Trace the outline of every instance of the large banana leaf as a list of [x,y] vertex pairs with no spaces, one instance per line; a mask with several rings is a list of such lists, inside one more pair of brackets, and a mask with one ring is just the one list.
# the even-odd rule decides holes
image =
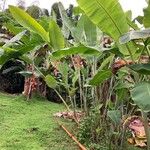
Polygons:
[[144,10],[144,14],[143,23],[146,28],[150,27],[150,6],[149,6],[145,9]]
[[[83,39],[83,33],[84,29],[85,17],[81,16],[80,20],[78,22],[76,26],[75,22],[68,17],[65,9],[61,2],[58,3],[59,10],[62,20],[63,25],[63,29],[67,29],[63,31],[66,32],[69,32],[67,31],[68,29],[71,33],[71,34],[76,42],[78,43],[82,43]],[[64,33],[64,34],[65,35],[67,33]]]
[[58,5],[59,11],[62,19],[63,25],[63,27],[64,25],[66,29],[67,28],[71,31],[72,35],[76,41],[79,41],[78,36],[76,34],[76,27],[74,22],[68,17],[65,9],[61,2],[59,2]]
[[30,31],[34,32],[38,34],[42,37],[44,41],[49,42],[49,36],[48,34],[42,26],[34,19],[28,14],[26,12],[19,8],[14,6],[9,6],[9,9],[12,15],[17,22],[21,25],[26,28]]
[[61,49],[65,47],[65,41],[60,29],[56,22],[53,20],[51,20],[49,24],[49,32],[51,44],[54,50],[56,50]]
[[96,24],[100,29],[102,31],[106,33],[112,37],[117,43],[119,47],[121,53],[126,54],[124,55],[129,55],[129,49],[132,50],[132,54],[134,54],[136,50],[136,49],[132,44],[128,44],[128,48],[127,49],[126,45],[121,45],[117,42],[119,42],[119,37],[129,31],[129,27],[127,22],[125,14],[122,9],[120,4],[119,4],[118,0],[81,0],[77,0],[80,7],[94,24]]
[[[15,48],[6,47],[2,46],[4,47],[0,47],[0,65],[2,65],[10,59],[15,58],[21,58],[22,60],[23,54],[24,54],[29,52],[33,50],[35,50],[41,46],[42,45],[39,45],[31,44],[29,41],[28,45],[22,44],[24,45],[19,45]],[[29,61],[28,61],[28,63],[33,63]]]
[[78,46],[76,47],[72,47],[64,49],[62,49],[52,53],[52,56],[56,59],[60,59],[67,56],[77,54],[90,55],[97,56],[101,55],[101,52],[96,49],[91,47],[82,46]]
[[[15,35],[20,34],[18,33],[25,31],[23,30],[27,30],[23,27],[17,26],[9,22],[5,23],[4,25],[9,31]],[[23,36],[21,40],[23,42],[25,42],[29,40],[29,37],[27,36]]]
[[75,32],[77,38],[80,43],[85,43],[85,37],[84,33],[85,35],[84,30],[85,18],[83,14],[78,21],[76,26],[75,29],[76,34]]
[[87,44],[90,46],[95,46],[97,41],[97,35],[95,23],[94,25],[92,21],[91,23],[91,21],[88,17],[84,15],[84,29],[86,37]]
[[117,41],[118,41],[120,36],[125,33],[128,32],[129,27],[128,26],[126,19],[126,17],[122,9],[120,4],[119,4],[118,0],[81,0],[77,0],[79,5],[81,8],[86,14],[90,19],[93,22],[104,32],[108,34]]
[[15,35],[25,30],[25,28],[17,26],[14,25],[9,22],[5,23],[4,25],[8,30],[9,28],[9,31]]

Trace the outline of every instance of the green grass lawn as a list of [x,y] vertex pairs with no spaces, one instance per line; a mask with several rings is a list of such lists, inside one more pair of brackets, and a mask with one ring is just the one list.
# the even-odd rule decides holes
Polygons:
[[[34,98],[30,101],[26,101],[24,97],[20,96],[15,96],[3,94],[1,92],[0,97],[0,150],[76,150],[79,148],[76,145],[66,134],[58,125],[55,121],[52,115],[56,112],[62,111],[64,109],[63,105],[53,103],[41,98]],[[67,126],[74,127],[74,124],[70,121],[66,120],[62,122]]]

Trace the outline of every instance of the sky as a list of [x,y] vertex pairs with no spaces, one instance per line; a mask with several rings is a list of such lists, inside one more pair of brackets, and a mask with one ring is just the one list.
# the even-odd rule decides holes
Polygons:
[[[139,15],[142,15],[143,13],[143,8],[147,6],[146,2],[144,1],[146,0],[119,0],[122,6],[125,11],[130,10],[132,10],[133,19],[134,18]],[[59,1],[63,3],[66,8],[70,5],[68,4],[72,4],[77,5],[76,0],[37,0],[40,1],[36,3],[42,8],[47,8],[49,11],[50,9],[53,4],[54,3]],[[17,2],[17,0],[6,0],[7,4],[8,6],[8,4],[15,5]],[[35,0],[25,0],[26,4],[26,6],[28,6],[32,4],[33,4],[33,2],[37,1]],[[0,0],[1,3],[2,0]]]

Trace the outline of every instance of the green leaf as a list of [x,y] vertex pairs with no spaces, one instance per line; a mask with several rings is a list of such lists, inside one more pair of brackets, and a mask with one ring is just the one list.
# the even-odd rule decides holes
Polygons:
[[73,97],[74,96],[75,96],[77,88],[71,88],[69,91],[69,96]]
[[121,123],[121,112],[118,110],[109,110],[107,114],[110,119],[112,120],[115,125],[117,125]]
[[139,29],[137,25],[138,24],[136,24],[130,20],[128,19],[130,18],[127,18],[127,22],[128,24],[132,29],[137,30]]
[[136,84],[134,88],[131,90],[131,96],[133,100],[138,106],[139,107],[143,110],[146,111],[150,111],[150,83],[146,82],[144,82]]
[[19,33],[7,42],[2,46],[4,47],[8,47],[12,45],[13,43],[17,42],[25,35],[26,31],[23,31]]
[[77,47],[73,47],[60,50],[57,51],[52,53],[52,56],[56,59],[60,59],[69,55],[77,54],[92,55],[92,56],[95,55],[96,55],[96,56],[101,54],[101,52],[96,49],[89,47],[83,46],[79,46]]
[[125,55],[130,55],[128,48],[128,46],[131,51],[133,55],[136,51],[136,50],[135,46],[131,43],[127,45],[120,45],[119,42],[119,37],[129,31],[129,27],[127,22],[125,14],[122,9],[120,4],[119,4],[118,0],[96,0],[77,0],[80,7],[94,24],[98,26],[100,30],[106,33],[110,36],[116,41],[118,46],[121,53]]
[[17,7],[13,6],[9,6],[9,9],[12,15],[17,22],[21,25],[29,30],[29,31],[34,32],[38,34],[42,37],[44,41],[49,42],[50,40],[49,41],[49,36],[48,34],[40,24],[28,14],[23,10]]
[[143,19],[143,23],[145,27],[146,28],[150,27],[150,3],[146,9],[143,9],[144,15]]
[[133,70],[141,74],[148,75],[150,75],[150,64],[132,64],[134,65],[129,65],[128,67]]
[[129,18],[127,19],[132,20],[132,11],[131,10],[127,10],[129,11],[125,12],[126,18]]
[[57,85],[57,81],[50,75],[48,75],[45,77],[45,81],[48,86],[49,87],[53,89],[55,89]]
[[76,27],[74,22],[68,17],[65,9],[61,2],[58,3],[59,10],[62,20],[63,26],[66,26],[63,28],[67,28],[66,27],[71,31],[72,35],[75,39],[77,41],[79,41],[78,36],[76,34]]
[[142,25],[143,25],[143,21],[144,17],[143,16],[139,16],[135,18],[134,21],[136,21]]
[[97,86],[102,83],[106,80],[110,78],[112,75],[112,74],[111,70],[101,70],[103,71],[98,71],[98,73],[94,76],[92,80],[90,80],[89,84],[92,85]]
[[110,56],[103,60],[103,63],[102,61],[101,65],[98,70],[100,71],[101,70],[105,67],[110,63],[113,61],[115,55],[113,54],[110,55]]
[[29,40],[24,43],[28,45],[29,42],[35,44],[36,45],[40,45],[38,44],[44,43],[43,40],[40,35],[37,34],[33,32],[31,33],[30,34],[30,40]]
[[21,54],[19,52],[14,49],[7,47],[0,47],[0,54],[1,52],[0,59],[0,65],[2,65],[6,62],[12,58],[19,58],[17,57]]
[[[35,49],[36,49],[36,46],[39,47],[36,45],[35,47],[34,43],[33,46],[31,43],[27,43],[29,44],[27,45],[22,44],[24,45],[18,45],[15,49],[7,47],[0,47],[0,65],[2,65],[9,60],[13,58],[22,58],[22,55]],[[27,63],[31,63],[29,60]]]
[[128,31],[129,28],[127,24],[126,17],[122,9],[120,4],[119,4],[118,0],[87,0],[77,0],[78,3],[80,7],[90,19],[93,23],[97,25],[102,31],[108,34],[117,41],[118,41],[120,36]]
[[19,45],[19,46],[15,48],[19,51],[20,55],[22,55],[36,49],[36,47],[40,47],[40,46],[34,43],[35,44],[33,44],[29,42],[28,45],[24,44],[23,45]]
[[24,61],[24,62],[28,64],[32,64],[33,62],[32,58],[31,58],[27,55],[23,54],[25,55],[22,55],[18,58],[20,59]]
[[94,25],[92,21],[91,23],[91,21],[88,17],[84,15],[84,29],[86,37],[87,44],[90,46],[95,46],[97,41],[97,35],[95,23]]
[[83,11],[79,8],[81,7],[76,6],[78,7],[73,7],[73,14],[75,15],[79,15],[83,13]]
[[85,38],[84,33],[85,35],[84,31],[85,17],[85,15],[82,15],[79,20],[78,19],[77,26],[75,28],[75,35],[80,42],[81,43],[85,42]]
[[121,44],[127,43],[128,42],[132,40],[139,39],[147,38],[150,37],[150,29],[144,29],[146,30],[136,31],[131,31],[127,33],[122,36],[121,36],[119,40]]
[[68,77],[69,67],[67,63],[61,63],[59,64],[58,65],[58,69],[59,71],[62,75],[63,81],[61,82],[64,82],[67,86],[68,82]]
[[118,101],[117,99],[118,103],[117,101],[117,106],[121,105],[120,104],[121,101],[121,104],[124,99],[125,101],[128,96],[129,98],[129,94],[127,93],[129,93],[128,89],[122,88],[124,89],[120,89],[116,90],[116,94]]
[[8,30],[9,28],[9,31],[15,35],[25,30],[25,28],[17,26],[14,25],[8,22],[9,23],[5,23],[4,25]]
[[61,49],[65,47],[65,41],[60,29],[56,22],[53,20],[51,20],[49,24],[49,33],[51,44],[54,50],[56,50]]
[[132,20],[132,11],[130,10],[125,13],[126,15],[127,22],[129,26],[135,30],[138,30],[139,29],[137,25],[138,24],[135,24]]
[[115,90],[117,90],[128,89],[134,86],[133,85],[132,83],[125,82],[121,83],[123,82],[120,82],[116,85]]
[[79,78],[79,74],[78,70],[75,70],[72,78],[72,86],[75,87],[75,85]]

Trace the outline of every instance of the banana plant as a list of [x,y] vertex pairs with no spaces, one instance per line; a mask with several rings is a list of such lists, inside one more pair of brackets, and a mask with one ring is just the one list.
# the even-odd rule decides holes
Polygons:
[[[149,39],[150,35],[149,33],[149,29],[145,28],[147,29],[142,30],[134,31],[129,32],[120,37],[120,43],[127,43],[130,41],[135,40],[138,45],[141,40],[144,46],[138,55],[138,59],[135,64],[128,65],[128,67],[139,75],[139,77],[137,81],[131,89],[130,91],[131,95],[131,97],[136,105],[140,108],[143,119],[145,131],[147,139],[147,149],[150,149],[150,134],[148,122],[147,114],[150,110],[149,103],[149,97],[150,99],[149,90],[150,85],[149,82],[149,76],[150,72],[149,71],[150,67],[149,60]],[[145,9],[144,12],[145,13],[143,22],[146,28],[147,26],[148,28],[149,22],[145,20],[148,16],[148,10]],[[143,55],[148,58],[144,63],[142,58]]]
[[125,13],[124,13],[120,4],[117,0],[104,1],[102,0],[91,0],[87,2],[84,0],[77,0],[78,3],[80,8],[82,9],[89,18],[99,29],[113,38],[117,44],[121,53],[125,55],[130,55],[132,58],[136,51],[136,47],[131,43],[124,45],[120,45],[119,42],[119,37],[123,34],[127,33],[129,31],[129,27],[127,22]]
[[[77,56],[75,55],[80,55],[84,57],[89,56],[96,56],[94,57],[101,55],[101,53],[97,47],[93,47],[96,46],[97,39],[97,35],[95,34],[92,34],[92,30],[95,33],[96,33],[96,26],[85,16],[84,15],[82,16],[81,17],[75,25],[75,22],[68,17],[64,8],[62,4],[60,3],[58,3],[58,7],[62,18],[63,29],[67,27],[70,32],[72,37],[72,41],[70,40],[68,40],[68,46],[70,46],[69,48],[61,49],[52,53],[52,57],[58,60],[61,59],[63,59],[69,56],[73,63],[74,56],[75,57]],[[83,80],[81,83],[81,70],[75,67],[75,65],[73,65],[74,67],[74,75],[75,75],[77,71],[78,75],[78,82],[80,94],[81,109],[83,104],[86,103],[86,94],[84,97],[84,87],[82,84]],[[91,27],[91,32],[87,29],[87,25],[88,23]],[[83,108],[85,108],[84,110],[87,108],[85,107]],[[93,37],[93,41],[92,39]],[[73,47],[72,45],[73,43]],[[65,34],[64,35],[65,37]],[[74,101],[75,103],[75,100]]]
[[[91,0],[87,1],[83,0],[77,0],[79,6],[82,10],[97,27],[105,33],[112,37],[116,43],[118,47],[120,52],[123,54],[121,58],[126,59],[128,58],[125,56],[129,56],[132,61],[133,65],[128,65],[126,66],[130,68],[130,73],[135,75],[134,77],[138,75],[137,80],[133,81],[132,86],[126,87],[129,90],[133,88],[134,94],[132,92],[132,97],[134,101],[141,108],[143,103],[142,102],[141,107],[138,102],[140,101],[140,97],[139,100],[136,95],[139,91],[138,92],[138,88],[134,87],[135,81],[136,83],[139,79],[139,75],[142,80],[146,80],[150,79],[144,75],[149,74],[149,64],[135,64],[138,58],[140,60],[141,55],[144,54],[148,54],[149,57],[149,48],[148,46],[149,42],[148,37],[149,39],[149,29],[148,29],[141,31],[133,31],[129,32],[129,24],[134,29],[139,29],[133,25],[131,21],[129,21],[129,17],[127,20],[126,14],[123,11],[121,7],[121,6],[117,0],[104,1],[100,0]],[[107,79],[112,76],[111,71],[108,70],[104,71],[100,70],[90,82],[92,84],[97,86],[98,84],[103,82]],[[144,17],[148,16],[148,8],[145,12],[146,15]],[[140,75],[132,72],[131,70],[133,70],[139,73],[140,73]],[[149,141],[149,135],[147,131],[147,137]],[[145,107],[147,106],[148,108],[148,105],[145,101]],[[145,86],[145,88],[142,86],[145,91],[147,91]],[[140,44],[144,42],[144,46]],[[114,86],[113,88],[109,90],[114,90]],[[148,20],[145,17],[145,21]],[[148,92],[146,92],[147,94],[148,97]],[[143,40],[139,40],[139,38],[141,39]],[[142,38],[146,38],[146,40],[144,39]],[[110,72],[110,77],[109,75]],[[124,89],[126,88],[121,88]],[[149,148],[149,143],[148,146]]]
[[[8,59],[15,58],[19,58],[24,60],[25,56],[30,54],[32,59],[32,60],[26,63],[31,63],[35,66],[38,71],[40,71],[38,63],[36,67],[35,65],[36,65],[35,61],[37,61],[39,57],[33,60],[33,58],[39,55],[39,51],[44,54],[45,52],[45,57],[44,55],[43,59],[48,56],[51,51],[56,50],[62,48],[64,48],[65,44],[65,41],[57,24],[52,20],[48,18],[45,22],[45,20],[41,20],[38,22],[23,10],[17,7],[13,6],[9,6],[9,9],[12,15],[15,19],[22,27],[24,29],[28,30],[28,32],[26,32],[26,36],[30,37],[24,39],[24,31],[20,33],[19,33],[9,41],[1,47],[1,64],[6,62]],[[8,28],[10,28],[14,31],[16,31],[14,27],[12,25],[8,25]],[[45,78],[46,77],[41,74],[41,77]],[[49,45],[47,46],[45,50],[45,45]],[[47,27],[46,25],[48,24],[48,28],[45,27]],[[19,41],[19,43],[15,43]],[[50,41],[51,38],[51,43]]]

